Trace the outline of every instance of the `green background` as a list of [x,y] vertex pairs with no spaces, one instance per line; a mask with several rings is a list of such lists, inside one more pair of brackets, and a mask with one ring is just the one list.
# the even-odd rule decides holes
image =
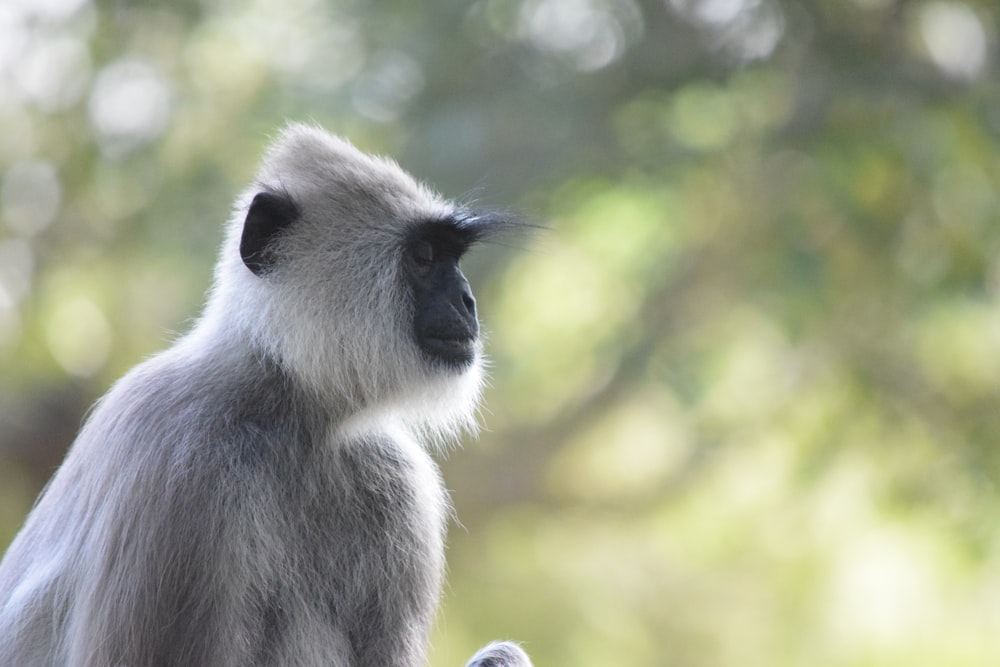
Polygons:
[[479,298],[493,367],[480,437],[441,458],[461,523],[450,530],[450,578],[433,642],[432,665],[460,665],[478,645],[498,636],[522,639],[540,667],[986,666],[1000,660],[1000,164],[1000,8],[994,0],[511,0],[396,2],[293,0],[142,2],[75,0],[11,0],[0,9],[0,546],[8,543],[96,397],[133,364],[164,347],[198,315],[231,202],[252,177],[264,145],[286,120],[316,121],[367,150],[389,155],[448,196],[516,209],[546,229],[477,253],[464,265]]

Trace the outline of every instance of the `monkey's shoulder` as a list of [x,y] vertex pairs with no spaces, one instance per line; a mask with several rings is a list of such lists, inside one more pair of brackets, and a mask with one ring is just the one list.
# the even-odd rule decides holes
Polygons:
[[192,356],[169,350],[136,366],[118,381],[98,402],[80,434],[79,441],[96,441],[100,449],[125,449],[144,456],[225,455],[241,452],[251,454],[257,445],[303,438],[307,433],[321,428],[321,408],[303,392],[297,391],[295,383],[277,368],[249,357],[213,359],[207,356]]

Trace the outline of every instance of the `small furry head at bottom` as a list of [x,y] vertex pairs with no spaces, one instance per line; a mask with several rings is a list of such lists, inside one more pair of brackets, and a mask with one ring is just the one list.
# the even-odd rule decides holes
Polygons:
[[508,641],[494,642],[481,649],[471,658],[465,667],[533,667],[530,658],[518,644]]

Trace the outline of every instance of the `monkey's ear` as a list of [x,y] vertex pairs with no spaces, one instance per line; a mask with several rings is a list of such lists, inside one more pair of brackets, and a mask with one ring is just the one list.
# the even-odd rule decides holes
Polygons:
[[299,214],[298,209],[294,202],[286,195],[269,192],[260,192],[255,196],[250,205],[244,223],[240,246],[240,252],[243,262],[255,275],[262,276],[273,265],[275,257],[271,247],[277,235],[297,219]]

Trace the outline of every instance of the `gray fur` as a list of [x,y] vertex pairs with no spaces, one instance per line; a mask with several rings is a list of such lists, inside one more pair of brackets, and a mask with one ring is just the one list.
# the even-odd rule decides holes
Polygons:
[[479,650],[471,659],[465,667],[519,667],[530,666],[530,659],[520,646],[512,642],[494,642]]
[[[450,509],[436,466],[418,440],[437,442],[473,425],[482,376],[481,354],[464,370],[441,366],[422,357],[407,326],[413,315],[399,258],[401,233],[416,220],[452,215],[456,210],[387,161],[365,156],[348,144],[315,128],[291,125],[268,152],[256,185],[241,197],[221,253],[212,295],[195,329],[168,350],[133,369],[102,398],[0,565],[0,665],[84,667],[186,665],[236,666],[413,667],[421,666],[442,580],[444,527]],[[279,258],[273,275],[257,276],[239,261],[239,234],[251,197],[260,190],[288,194],[302,214],[274,250]],[[498,644],[482,651],[469,665],[531,667],[527,656],[513,644]]]

